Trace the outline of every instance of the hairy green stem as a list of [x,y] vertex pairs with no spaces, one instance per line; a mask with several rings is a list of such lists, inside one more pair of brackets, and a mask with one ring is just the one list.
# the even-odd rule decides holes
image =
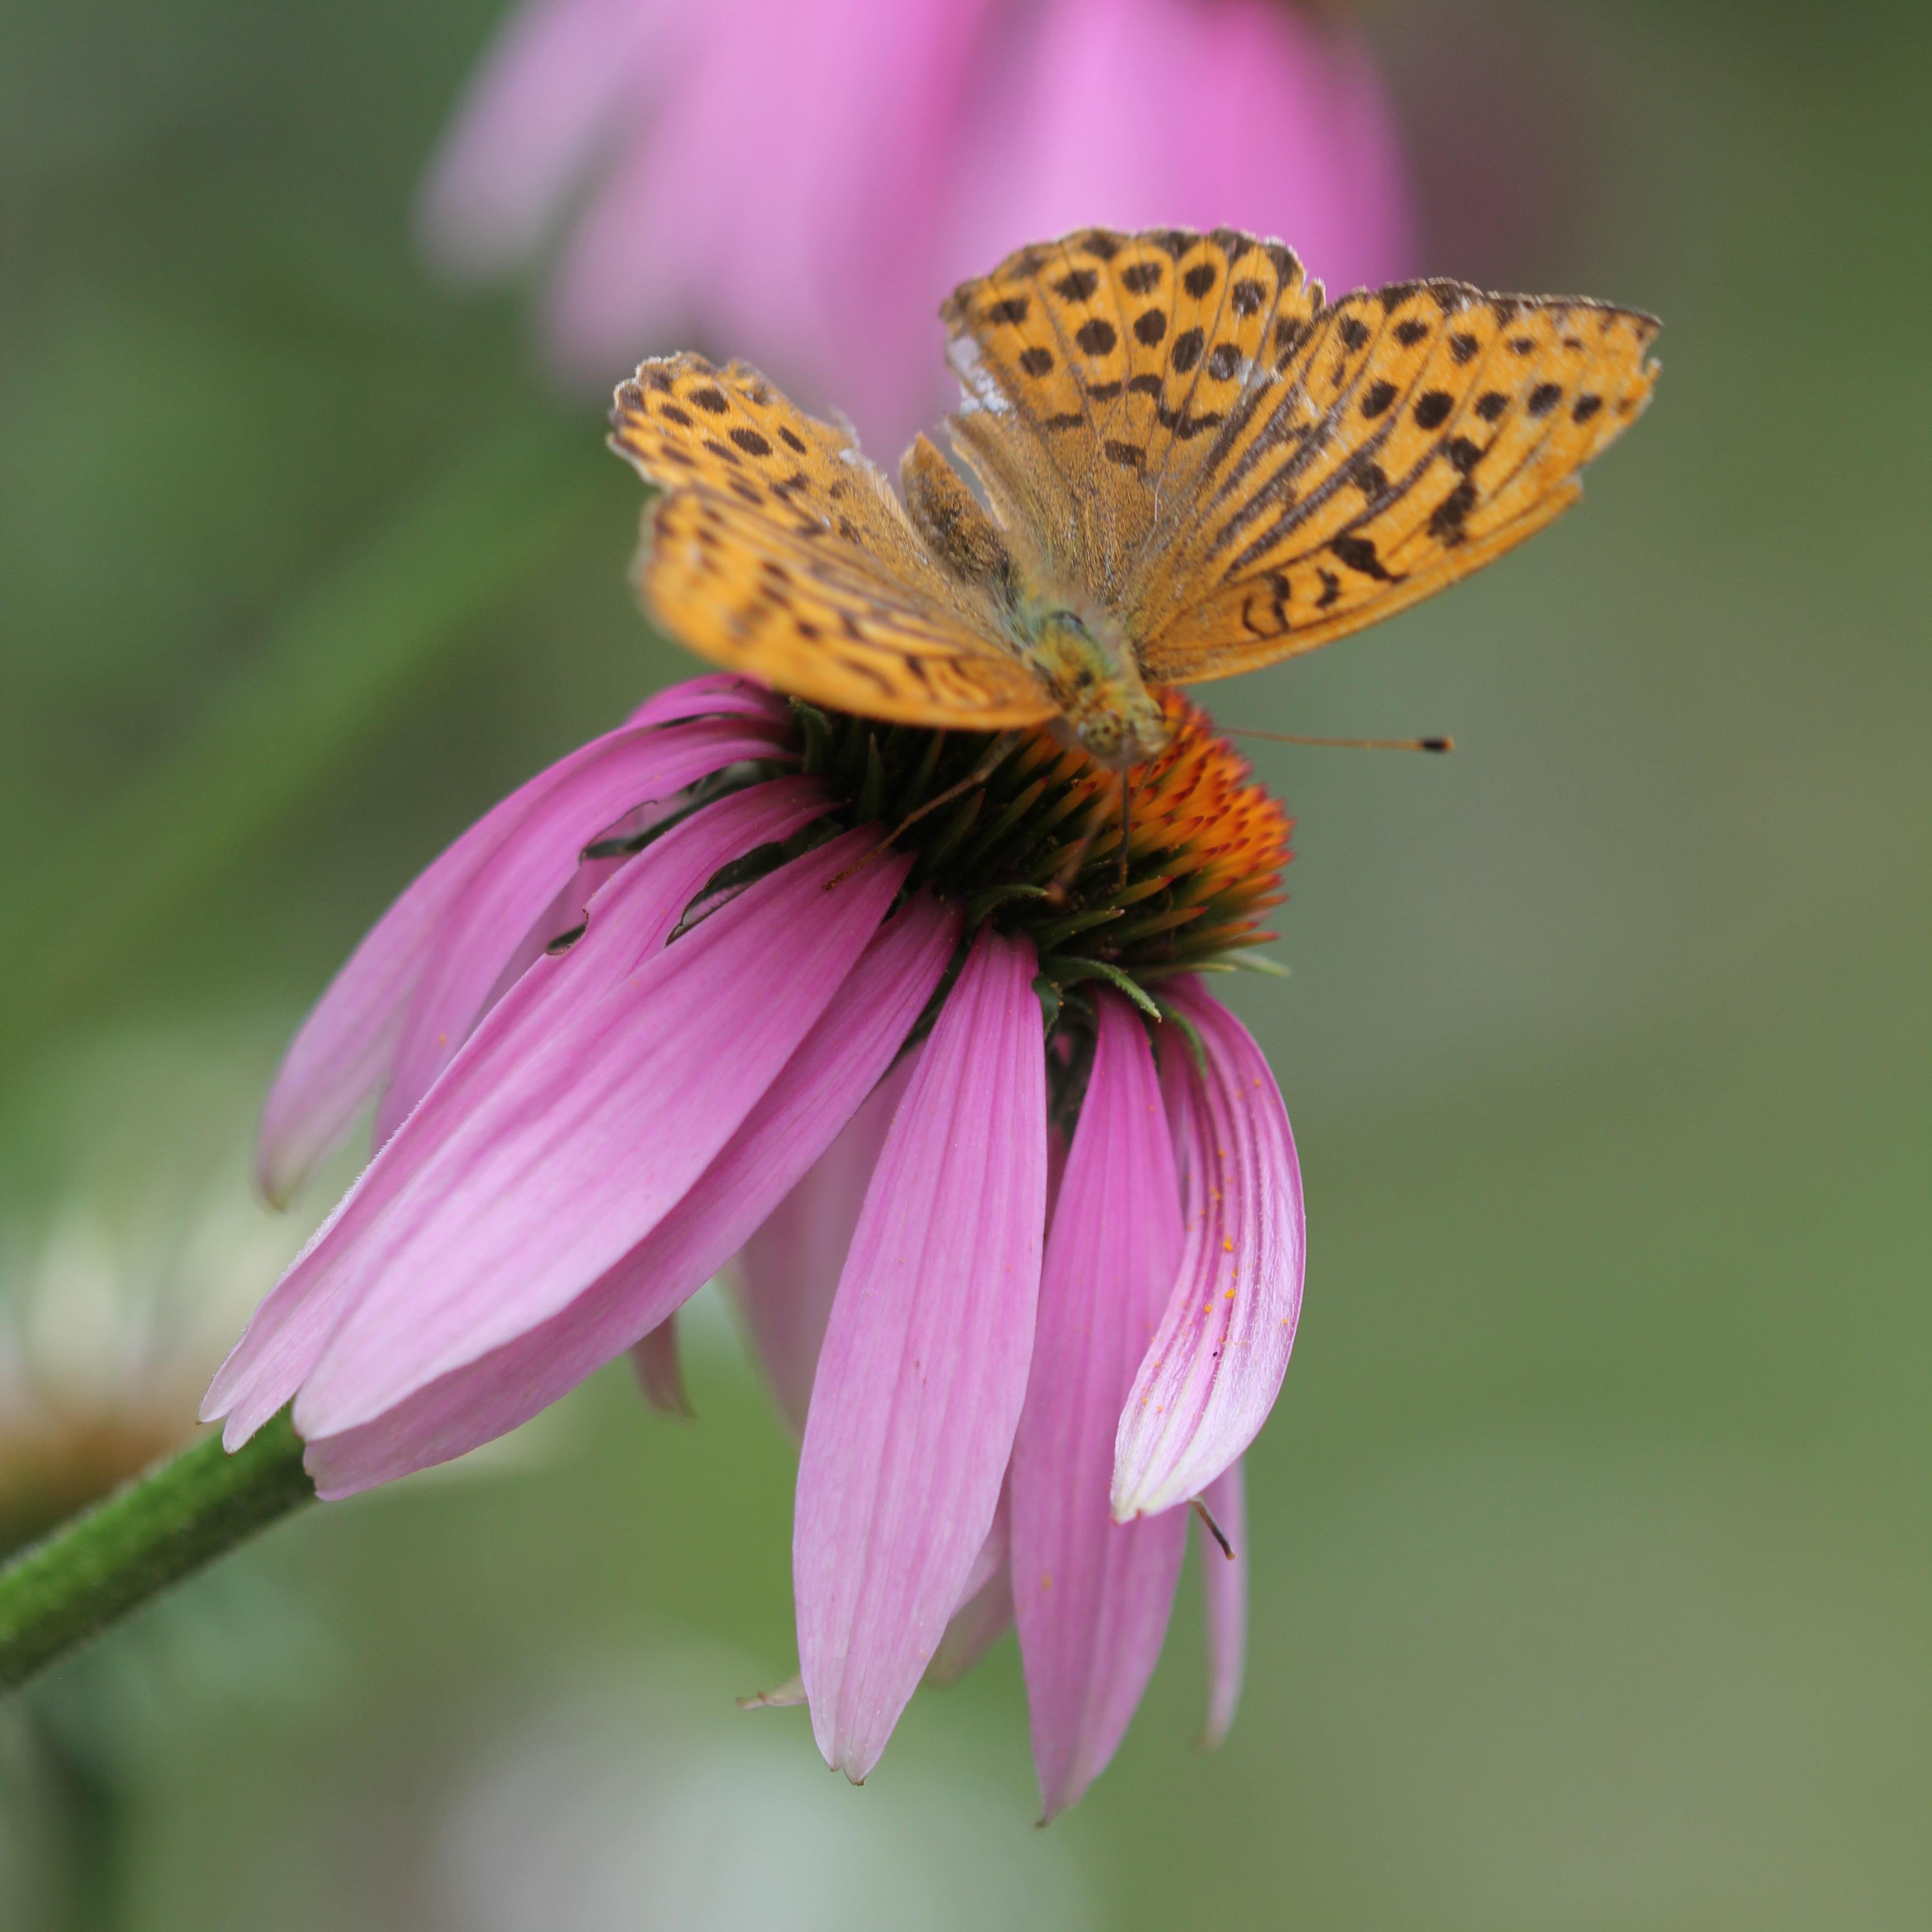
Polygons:
[[90,1640],[168,1587],[283,1516],[314,1499],[314,1487],[302,1466],[302,1444],[284,1410],[232,1456],[211,1437],[126,1485],[15,1557],[0,1573],[0,1693],[16,1688],[68,1652]]

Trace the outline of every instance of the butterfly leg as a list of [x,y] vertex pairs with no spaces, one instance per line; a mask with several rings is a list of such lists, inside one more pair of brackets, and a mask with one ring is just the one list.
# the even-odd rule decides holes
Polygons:
[[[1084,866],[1090,850],[1102,828],[1105,820],[1097,814],[1089,815],[1086,826],[1048,888],[1049,903],[1064,904]],[[1126,875],[1126,844],[1128,800],[1128,776],[1124,772],[1118,775],[1118,793],[1121,806],[1121,882],[1124,885]]]

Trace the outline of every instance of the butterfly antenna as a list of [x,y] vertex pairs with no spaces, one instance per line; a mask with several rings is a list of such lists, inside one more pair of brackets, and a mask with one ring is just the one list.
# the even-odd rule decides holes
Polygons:
[[1259,730],[1221,727],[1225,736],[1251,738],[1288,745],[1351,748],[1379,749],[1446,753],[1455,748],[1453,738],[1445,736],[1402,739],[1301,736]]
[[1120,844],[1118,862],[1118,886],[1124,890],[1128,883],[1132,806],[1136,778],[1134,772],[1124,772],[1120,779]]
[[859,872],[892,845],[896,840],[913,825],[938,808],[985,783],[1012,752],[1020,741],[1020,734],[1009,730],[996,738],[980,763],[961,780],[932,797],[902,820],[886,838],[827,882],[825,890],[829,891]]

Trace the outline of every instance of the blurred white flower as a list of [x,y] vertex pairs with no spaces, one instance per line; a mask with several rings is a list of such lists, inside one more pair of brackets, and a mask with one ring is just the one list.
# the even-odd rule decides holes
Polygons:
[[840,1780],[800,1775],[813,1756],[808,1733],[782,1714],[748,1715],[734,1708],[728,1693],[756,1681],[757,1666],[728,1654],[695,1647],[663,1653],[644,1675],[596,1684],[560,1700],[501,1739],[457,1798],[444,1832],[440,1886],[446,1923],[473,1932],[1088,1932],[1098,1916],[1065,1836],[1016,1830],[1030,1816],[1029,1791],[963,1766],[956,1750],[938,1763],[908,1753],[860,1792]]
[[262,1054],[252,1040],[226,1033],[184,1032],[112,1036],[71,1051],[0,1120],[0,1545],[19,1542],[192,1438],[198,1396],[238,1322],[302,1244],[308,1225],[272,1215],[252,1197],[246,1177]]

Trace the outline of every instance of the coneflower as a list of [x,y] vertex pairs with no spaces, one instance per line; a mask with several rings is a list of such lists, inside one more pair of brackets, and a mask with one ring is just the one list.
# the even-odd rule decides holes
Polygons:
[[[1198,976],[1258,942],[1288,856],[1288,821],[1198,709],[1169,693],[1170,748],[1123,783],[1043,730],[990,736],[880,727],[710,676],[676,686],[504,801],[418,878],[363,942],[296,1039],[267,1103],[258,1164],[264,1190],[284,1199],[373,1100],[377,1154],[254,1317],[206,1398],[233,1448],[289,1402],[320,1493],[338,1498],[461,1454],[516,1426],[610,1359],[636,1349],[647,1387],[675,1393],[676,1310],[741,1250],[747,1328],[802,1440],[794,1540],[801,1684],[826,1761],[862,1779],[923,1676],[959,1669],[1011,1618],[1017,1622],[1046,1811],[1076,1798],[1117,1748],[1162,1642],[1193,1502],[1233,1557],[1242,1556],[1239,1462],[1280,1388],[1300,1308],[1304,1244],[1298,1172],[1283,1103],[1261,1052]],[[1240,1563],[1210,1562],[1210,1736],[1226,1730],[1241,1671]]]

